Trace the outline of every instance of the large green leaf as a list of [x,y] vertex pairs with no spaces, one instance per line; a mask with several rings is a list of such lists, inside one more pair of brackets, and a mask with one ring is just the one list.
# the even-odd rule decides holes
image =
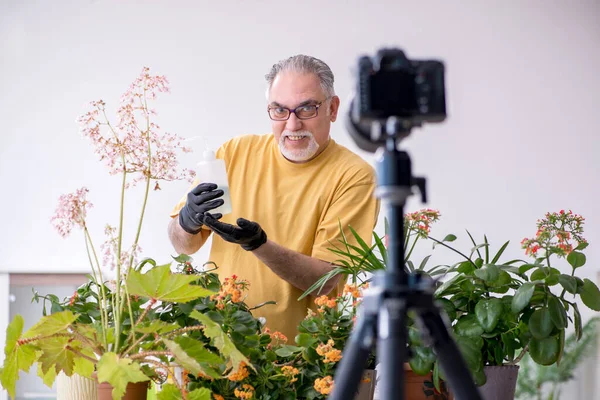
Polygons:
[[188,393],[187,400],[211,400],[211,391],[207,388],[200,388],[192,391]]
[[522,285],[516,292],[512,300],[511,307],[512,312],[516,314],[525,308],[528,304],[533,294],[536,286],[532,283],[528,282]]
[[545,307],[542,307],[534,311],[530,317],[529,322],[529,329],[534,338],[539,339],[543,339],[549,336],[553,328],[553,324],[549,309]]
[[567,259],[569,263],[574,269],[583,266],[586,262],[586,258],[585,254],[577,251],[573,251],[568,254]]
[[24,337],[31,338],[40,335],[49,336],[58,333],[65,333],[70,325],[78,319],[78,315],[70,311],[61,311],[41,318],[37,323],[24,334]]
[[485,332],[489,332],[493,331],[497,324],[503,311],[503,305],[501,300],[497,298],[491,298],[489,299],[480,300],[475,307],[475,314],[478,322]]
[[435,355],[433,352],[432,348],[419,346],[416,346],[411,348],[413,355],[409,362],[411,368],[416,374],[421,375],[425,375],[432,371],[433,366],[436,359]]
[[170,264],[154,267],[144,274],[131,269],[127,278],[127,283],[129,294],[162,301],[185,303],[198,298],[213,295],[214,292],[197,285],[190,284],[198,279],[195,275],[173,274],[170,269]]
[[[181,392],[176,385],[172,384],[166,384],[161,386],[161,390],[157,394],[157,400],[182,400],[183,398]],[[211,391],[207,388],[199,388],[187,393],[186,400],[211,400]]]
[[195,310],[189,315],[193,318],[201,322],[205,327],[204,334],[212,340],[212,344],[219,350],[224,357],[229,358],[233,367],[232,373],[238,371],[241,361],[254,370],[254,368],[247,358],[237,349],[235,345],[218,324],[213,321],[207,316]]
[[200,372],[206,373],[201,363],[215,364],[219,364],[224,361],[217,355],[207,350],[201,342],[188,337],[179,337],[174,341],[163,339],[164,342],[167,347],[174,355],[177,361],[181,366],[195,375],[196,375]]
[[100,359],[97,365],[98,371],[98,383],[107,382],[114,388],[112,392],[113,400],[117,400],[121,399],[125,392],[128,383],[148,381],[149,379],[142,371],[139,364],[128,358],[120,358],[116,353],[110,352],[106,352]]
[[3,367],[0,373],[0,383],[4,389],[6,389],[11,397],[15,399],[16,382],[18,379],[18,371],[21,370],[28,372],[31,366],[37,359],[35,346],[28,344],[23,344],[19,345],[18,342],[22,337],[24,322],[22,316],[17,315],[9,325],[6,332],[5,358]]
[[481,350],[483,345],[483,340],[481,337],[477,338],[470,337],[456,336],[456,343],[467,365],[472,372],[481,369],[483,366],[483,359]]
[[567,327],[567,313],[563,305],[559,299],[555,295],[550,295],[548,302],[548,307],[552,321],[557,329],[561,330]]
[[543,339],[539,339],[533,338],[529,344],[529,352],[532,359],[537,363],[541,365],[550,365],[556,362],[558,359],[560,351],[560,338],[558,334],[556,335],[550,336]]
[[494,282],[499,278],[500,270],[497,265],[487,264],[481,268],[474,271],[474,273],[478,278],[483,280],[487,282]]
[[577,283],[576,279],[572,276],[564,274],[561,274],[558,279],[559,279],[559,282],[566,291],[570,293],[575,294],[577,293]]
[[476,316],[472,314],[468,314],[461,317],[454,326],[454,330],[457,335],[465,337],[479,337],[483,334],[484,330],[482,326],[479,323]]
[[584,279],[584,284],[581,290],[580,295],[583,302],[586,306],[595,311],[600,311],[600,291],[596,285],[590,279]]
[[146,333],[150,334],[153,333],[164,334],[180,328],[176,323],[168,323],[163,321],[157,320],[153,320],[148,324],[141,324],[136,326],[135,330],[139,333]]
[[69,349],[72,348],[80,348],[76,342],[71,342],[71,337],[60,336],[58,337],[52,337],[39,341],[38,345],[42,352],[39,358],[42,366],[43,373],[46,374],[50,368],[56,369],[56,372],[64,371],[67,376],[71,376],[73,374],[74,366],[74,359],[77,357],[74,352]]

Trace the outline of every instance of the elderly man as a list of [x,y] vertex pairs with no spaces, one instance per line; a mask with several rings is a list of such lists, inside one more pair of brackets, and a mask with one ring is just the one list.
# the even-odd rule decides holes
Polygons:
[[[340,222],[346,233],[346,237],[353,242],[348,226],[352,227],[369,243],[379,212],[379,203],[374,196],[376,180],[373,168],[360,157],[330,138],[330,126],[337,119],[340,102],[334,91],[334,76],[327,64],[313,57],[298,55],[276,63],[267,75],[268,115],[272,122],[272,133],[263,135],[245,135],[229,140],[218,149],[217,156],[226,162],[233,212],[223,216],[209,212],[223,203],[223,192],[210,182],[195,182],[192,189],[173,210],[168,235],[179,253],[193,254],[204,244],[210,234],[214,233],[210,258],[217,266],[221,279],[235,274],[251,283],[246,303],[251,307],[272,299],[278,304],[264,306],[254,311],[255,315],[265,317],[267,326],[273,331],[280,331],[293,341],[299,323],[305,317],[309,307],[314,308],[314,299],[309,296],[298,301],[299,296],[331,268],[339,257],[329,249],[341,243]],[[338,278],[329,281],[320,294],[337,295],[344,283]]]

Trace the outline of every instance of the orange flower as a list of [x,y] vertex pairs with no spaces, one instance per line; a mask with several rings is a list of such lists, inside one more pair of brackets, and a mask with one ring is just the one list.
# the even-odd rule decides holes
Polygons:
[[240,362],[239,368],[238,368],[237,372],[230,374],[228,378],[231,381],[241,381],[248,377],[249,373],[244,362]]
[[213,396],[214,400],[224,400],[224,397],[220,395],[216,394],[213,393]]
[[297,381],[297,379],[296,375],[298,375],[300,371],[296,368],[291,366],[283,366],[282,368],[282,372],[286,377],[291,378],[290,383]]
[[237,387],[234,391],[235,397],[242,399],[250,399],[253,397],[254,393],[254,387],[248,384],[244,384],[241,389],[237,389]]
[[315,390],[316,390],[320,393],[325,395],[330,394],[333,389],[334,382],[331,376],[327,376],[323,378],[322,379],[318,378],[315,380],[314,385]]

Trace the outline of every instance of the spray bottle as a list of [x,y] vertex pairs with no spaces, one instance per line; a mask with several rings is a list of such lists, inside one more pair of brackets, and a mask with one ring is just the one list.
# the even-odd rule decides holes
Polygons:
[[203,151],[203,158],[197,165],[197,177],[200,183],[213,183],[218,185],[218,189],[223,190],[224,194],[220,199],[224,200],[224,204],[210,211],[211,214],[220,213],[224,215],[231,213],[232,209],[228,180],[225,163],[224,159],[217,159],[214,151],[209,149]]

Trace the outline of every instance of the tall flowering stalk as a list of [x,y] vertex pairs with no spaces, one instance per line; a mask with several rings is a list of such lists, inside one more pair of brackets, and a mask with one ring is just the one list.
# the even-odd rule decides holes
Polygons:
[[[104,251],[104,257],[101,264],[85,222],[86,212],[89,206],[85,197],[89,191],[84,187],[61,198],[52,222],[63,237],[68,236],[75,225],[81,227],[84,231],[90,263],[101,294],[100,306],[105,340],[107,340],[107,297],[103,286],[102,265],[116,268],[116,288],[113,300],[115,339],[113,351],[119,351],[122,314],[126,300],[129,314],[133,316],[127,286],[122,284],[136,261],[136,255],[139,251],[139,241],[149,194],[153,181],[155,190],[160,189],[158,181],[163,180],[193,179],[194,171],[179,168],[176,156],[178,151],[189,152],[182,144],[182,138],[174,134],[161,132],[159,126],[152,120],[157,112],[149,108],[148,102],[157,98],[158,94],[169,92],[167,77],[151,75],[149,68],[144,67],[141,73],[133,82],[121,98],[121,102],[116,112],[117,120],[116,124],[111,123],[106,111],[106,104],[102,99],[90,103],[90,110],[78,118],[81,134],[91,140],[95,152],[108,168],[111,175],[121,174],[121,186],[119,218],[117,227],[106,226],[107,241],[101,246]],[[127,251],[123,245],[123,231],[125,215],[125,197],[127,189],[136,186],[139,182],[144,182],[144,193],[137,226],[132,244]]]

